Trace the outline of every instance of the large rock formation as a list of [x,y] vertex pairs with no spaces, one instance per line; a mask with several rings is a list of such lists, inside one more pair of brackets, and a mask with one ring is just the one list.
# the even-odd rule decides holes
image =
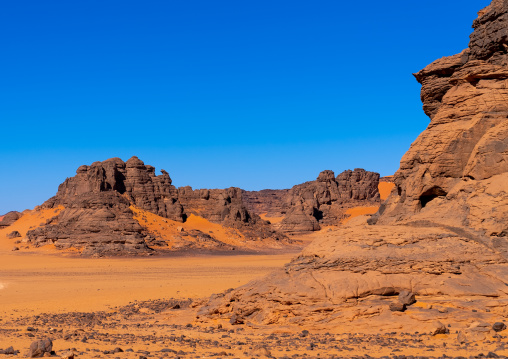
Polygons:
[[[28,231],[26,235],[28,242],[36,246],[52,244],[59,249],[78,248],[85,255],[101,255],[150,253],[153,247],[172,247],[167,242],[172,235],[176,248],[193,249],[235,249],[236,244],[226,243],[214,237],[210,229],[188,227],[187,232],[170,234],[164,232],[165,242],[160,239],[162,229],[167,230],[168,222],[158,220],[162,218],[184,223],[191,214],[239,232],[231,232],[232,236],[245,238],[252,246],[244,249],[280,248],[293,242],[280,230],[319,230],[319,223],[338,223],[343,214],[342,207],[362,201],[378,201],[377,185],[380,175],[362,170],[346,171],[335,178],[332,171],[323,171],[317,180],[293,187],[291,190],[271,191],[277,193],[265,202],[265,190],[258,193],[242,191],[238,188],[218,189],[194,189],[187,187],[176,188],[167,172],[162,169],[160,175],[155,175],[155,168],[145,164],[135,156],[126,162],[116,158],[81,166],[77,169],[75,177],[68,178],[59,186],[57,194],[42,205],[44,209],[63,209],[37,228]],[[279,211],[287,213],[285,220],[278,227],[263,219],[251,208],[246,207],[253,204],[271,213]],[[18,217],[14,212],[5,216],[0,225],[8,225]],[[153,218],[151,223],[159,222],[158,228],[149,225],[147,217],[144,213],[156,214],[159,219]]]
[[421,96],[425,113],[432,119],[429,126],[416,140],[402,159],[400,167],[394,177],[396,189],[380,213],[379,224],[401,223],[422,220],[454,226],[472,228],[480,234],[503,237],[508,235],[508,192],[506,187],[508,180],[508,29],[506,25],[508,18],[506,1],[495,1],[483,11],[473,25],[474,29],[469,48],[459,54],[437,60],[414,75],[422,85]]
[[73,204],[79,196],[92,194],[96,196],[102,193],[114,193],[124,196],[128,202],[136,206],[166,218],[178,221],[183,221],[184,217],[182,205],[178,202],[176,187],[172,186],[172,181],[167,172],[162,170],[160,175],[156,176],[154,167],[145,164],[135,156],[125,162],[118,158],[112,158],[102,162],[95,162],[89,166],[84,165],[78,168],[74,177],[68,178],[59,186],[56,196],[46,202],[44,206],[53,207],[59,205],[66,207]]
[[144,253],[150,251],[149,245],[157,239],[133,217],[132,206],[174,221],[184,222],[190,214],[200,216],[210,221],[224,226],[238,229],[248,240],[269,239],[279,242],[287,242],[287,238],[270,227],[269,223],[246,209],[242,201],[242,191],[236,187],[222,190],[193,190],[189,187],[175,188],[167,172],[162,170],[160,175],[155,175],[155,168],[145,164],[135,156],[126,162],[116,158],[79,167],[74,177],[66,179],[59,187],[57,194],[43,204],[42,208],[55,208],[61,206],[65,209],[43,226],[27,232],[27,238],[34,245],[53,244],[60,249],[73,248],[84,249],[83,255]]
[[322,225],[337,225],[345,217],[345,209],[353,206],[374,204],[379,202],[378,186],[379,182],[379,173],[369,172],[362,169],[343,171],[336,178],[333,171],[328,170],[321,172],[315,181],[307,182],[293,187],[289,192],[286,200],[287,214],[280,224],[279,228],[285,231],[310,231],[319,230]]
[[248,207],[258,214],[266,213],[268,217],[283,217],[282,221],[275,227],[284,232],[303,232],[320,230],[321,225],[338,225],[342,219],[346,217],[346,209],[357,206],[377,205],[379,201],[378,185],[379,181],[379,173],[369,172],[362,169],[355,169],[354,171],[348,170],[343,172],[336,177],[333,171],[327,170],[321,172],[316,180],[297,185],[288,190],[267,190],[256,192],[244,192],[245,203]]
[[[508,294],[508,110],[508,40],[507,32],[508,1],[495,0],[475,21],[469,49],[458,55],[438,60],[415,75],[422,86],[423,109],[431,118],[431,124],[417,139],[403,158],[394,179],[396,186],[376,216],[366,223],[366,219],[354,219],[344,228],[322,234],[296,258],[279,271],[234,290],[212,297],[199,313],[200,320],[211,318],[231,319],[232,324],[319,324],[324,325],[356,322],[355,329],[362,323],[368,328],[377,326],[408,329],[409,322],[419,322],[411,328],[419,330],[435,319],[436,313],[458,329],[472,316],[470,306],[474,300],[475,308],[491,308],[487,310],[473,310],[476,320],[483,320],[507,314]],[[419,306],[409,307],[408,315],[392,314],[391,310],[404,310],[405,306],[389,298],[404,291],[415,293],[419,302],[431,297],[434,303],[446,303],[447,308],[438,312]],[[321,184],[331,180],[333,175],[324,172]]]

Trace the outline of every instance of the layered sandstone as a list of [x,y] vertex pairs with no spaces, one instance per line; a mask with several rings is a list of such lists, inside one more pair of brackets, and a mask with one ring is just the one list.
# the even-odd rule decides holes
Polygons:
[[374,204],[379,202],[378,186],[379,182],[379,173],[369,172],[362,169],[355,169],[354,171],[348,170],[343,172],[336,177],[333,171],[328,170],[321,172],[316,180],[295,186],[289,191],[286,202],[287,214],[280,224],[281,229],[287,231],[312,231],[319,230],[322,225],[338,225],[341,219],[346,218],[345,209],[353,207],[360,204],[364,206]]
[[[194,190],[189,187],[175,188],[167,172],[162,169],[160,175],[155,175],[155,168],[145,164],[135,156],[126,162],[116,158],[79,167],[74,177],[68,178],[60,185],[57,194],[42,205],[43,208],[65,208],[57,216],[43,225],[26,233],[29,242],[37,246],[53,243],[58,249],[76,248],[82,250],[84,255],[140,254],[152,252],[151,245],[160,246],[161,242],[147,226],[141,226],[138,219],[134,218],[133,207],[156,215],[161,218],[182,223],[191,215],[201,216],[209,221],[240,231],[242,236],[251,241],[267,239],[279,245],[290,242],[287,237],[277,232],[265,221],[255,214],[248,211],[242,202],[242,192],[239,188]],[[208,242],[210,249],[236,249],[214,238],[211,234],[192,231],[184,234],[188,240],[186,248],[191,248],[193,242],[199,241],[206,250]]]
[[474,229],[480,235],[504,237],[508,234],[508,190],[508,68],[507,1],[494,1],[490,6],[480,12],[480,16],[473,24],[474,30],[469,47],[460,54],[439,59],[414,75],[422,85],[421,96],[424,110],[431,120],[429,126],[416,140],[402,159],[400,168],[393,177],[397,190],[387,202],[380,213],[379,222],[383,224],[428,221],[447,225]]
[[346,209],[358,206],[370,206],[379,204],[379,194],[378,190],[379,180],[379,174],[361,169],[344,171],[336,177],[333,171],[327,170],[321,172],[316,180],[293,186],[290,190],[265,190],[257,192],[244,192],[246,207],[259,214],[266,213],[267,217],[283,217],[282,221],[276,226],[278,230],[285,232],[304,232],[320,230],[321,226],[338,225],[346,216]]
[[[289,190],[249,192],[234,187],[225,189],[193,189],[189,186],[176,188],[167,172],[163,170],[157,176],[153,166],[146,165],[135,156],[126,161],[116,158],[81,166],[77,170],[75,176],[68,178],[59,186],[57,194],[45,202],[41,207],[47,209],[64,208],[59,214],[26,233],[26,238],[31,245],[40,246],[50,244],[59,249],[76,248],[85,255],[146,254],[153,252],[153,248],[160,250],[202,249],[219,250],[278,248],[294,243],[283,232],[318,230],[321,224],[339,224],[341,218],[347,216],[344,210],[361,202],[370,204],[379,202],[378,186],[379,174],[358,169],[344,172],[335,178],[333,171],[323,171],[317,180],[298,185]],[[217,224],[233,230],[229,235],[220,237],[211,230],[203,232],[204,226],[198,225],[200,229],[187,225],[185,233],[178,233],[174,223],[185,223],[190,216],[202,218],[211,224]],[[280,224],[272,224],[258,216],[257,211],[284,216]],[[17,218],[15,212],[5,216],[1,224],[8,225]],[[151,222],[146,221],[151,216]]]
[[[474,328],[473,321],[494,312],[497,317],[506,317],[508,301],[508,162],[508,95],[506,87],[508,80],[508,37],[506,33],[508,1],[495,1],[481,12],[475,22],[470,47],[458,55],[437,60],[415,75],[421,84],[424,109],[431,119],[430,125],[418,138],[401,160],[401,165],[394,177],[395,188],[375,216],[369,220],[359,217],[352,220],[345,227],[319,234],[311,245],[282,269],[237,289],[211,297],[199,312],[199,320],[225,319],[237,324],[314,324],[325,325],[356,322],[368,326],[386,327],[388,322],[405,330],[409,322],[413,322],[413,328],[429,328],[436,316],[456,327],[472,324],[458,336],[467,341]],[[447,308],[433,312],[431,307],[410,306],[405,315],[405,307],[391,297],[404,292],[414,293],[419,300],[443,304]],[[321,180],[331,181],[331,174],[324,173]]]

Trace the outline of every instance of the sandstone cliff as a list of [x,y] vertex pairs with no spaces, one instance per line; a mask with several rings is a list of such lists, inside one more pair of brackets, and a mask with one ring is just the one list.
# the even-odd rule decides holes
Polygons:
[[378,190],[379,180],[379,174],[361,169],[355,169],[354,171],[348,170],[343,172],[336,177],[333,171],[327,170],[321,172],[316,180],[297,185],[288,190],[265,190],[257,192],[244,192],[244,198],[247,207],[258,214],[266,213],[268,217],[283,217],[282,221],[276,225],[277,229],[284,232],[305,232],[319,230],[322,225],[338,225],[342,219],[346,217],[346,209],[357,206],[379,205],[379,194]]
[[394,176],[396,189],[378,215],[381,224],[427,221],[458,227],[467,227],[476,231],[480,235],[504,237],[508,234],[508,192],[506,188],[508,181],[508,49],[506,1],[494,1],[489,7],[483,10],[473,24],[474,29],[469,48],[457,55],[439,59],[414,75],[422,85],[421,97],[424,111],[431,119],[429,126],[416,140],[401,160],[400,168]]
[[[321,326],[346,324],[354,327],[414,330],[428,330],[436,317],[460,331],[465,341],[473,337],[475,327],[471,321],[492,321],[508,316],[508,134],[508,38],[507,33],[508,1],[495,0],[490,6],[481,11],[476,21],[469,48],[458,55],[437,60],[415,75],[421,84],[424,109],[431,119],[429,127],[421,134],[401,160],[400,168],[394,177],[395,188],[368,226],[366,218],[356,218],[340,229],[317,234],[313,243],[282,269],[237,289],[213,296],[200,310],[198,320],[224,319],[235,325],[303,324]],[[421,305],[411,305],[415,300],[406,301],[413,292]],[[332,179],[331,173],[323,173],[321,184]]]

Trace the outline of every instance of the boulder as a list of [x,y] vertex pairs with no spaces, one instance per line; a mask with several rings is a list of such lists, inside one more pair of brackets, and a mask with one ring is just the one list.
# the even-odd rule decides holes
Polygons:
[[7,238],[12,239],[21,237],[21,234],[17,231],[14,231],[10,232],[7,236]]
[[442,323],[440,321],[436,321],[432,323],[433,328],[431,332],[432,335],[445,334],[449,333],[449,331],[447,327]]
[[22,213],[16,211],[12,211],[3,216],[3,217],[0,221],[0,229],[6,228],[7,227],[11,225],[20,218],[21,218],[22,214]]
[[502,322],[497,322],[492,325],[492,329],[496,332],[500,332],[506,329],[507,328],[505,324]]
[[407,306],[409,306],[415,303],[416,303],[415,295],[416,294],[409,291],[401,291],[398,296],[398,301],[403,304]]
[[51,353],[53,349],[53,344],[51,340],[52,339],[46,338],[44,339],[35,341],[31,343],[27,356],[31,358],[43,357],[46,353]]
[[406,309],[406,305],[402,303],[398,302],[392,302],[394,303],[390,303],[389,308],[391,311],[396,312],[404,312]]

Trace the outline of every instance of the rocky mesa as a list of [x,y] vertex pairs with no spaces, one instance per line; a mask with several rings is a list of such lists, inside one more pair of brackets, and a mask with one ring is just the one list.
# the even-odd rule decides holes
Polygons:
[[[178,188],[174,186],[168,173],[163,170],[157,176],[153,166],[146,165],[135,156],[126,161],[116,158],[81,166],[77,170],[75,176],[68,178],[59,186],[57,194],[39,207],[31,217],[44,210],[44,222],[38,223],[39,219],[22,234],[12,225],[23,215],[16,212],[8,213],[0,223],[10,233],[16,232],[17,243],[37,247],[49,245],[59,250],[78,250],[83,256],[126,255],[144,255],[167,251],[203,250],[208,251],[259,251],[301,247],[302,243],[294,241],[285,234],[318,230],[321,225],[339,225],[341,219],[347,216],[344,209],[365,205],[379,205],[379,174],[359,169],[344,172],[335,178],[333,171],[323,171],[317,180],[298,185],[289,190],[249,192],[234,187],[225,189],[193,189],[188,186]],[[281,223],[272,223],[260,217],[259,209],[282,216]]]

